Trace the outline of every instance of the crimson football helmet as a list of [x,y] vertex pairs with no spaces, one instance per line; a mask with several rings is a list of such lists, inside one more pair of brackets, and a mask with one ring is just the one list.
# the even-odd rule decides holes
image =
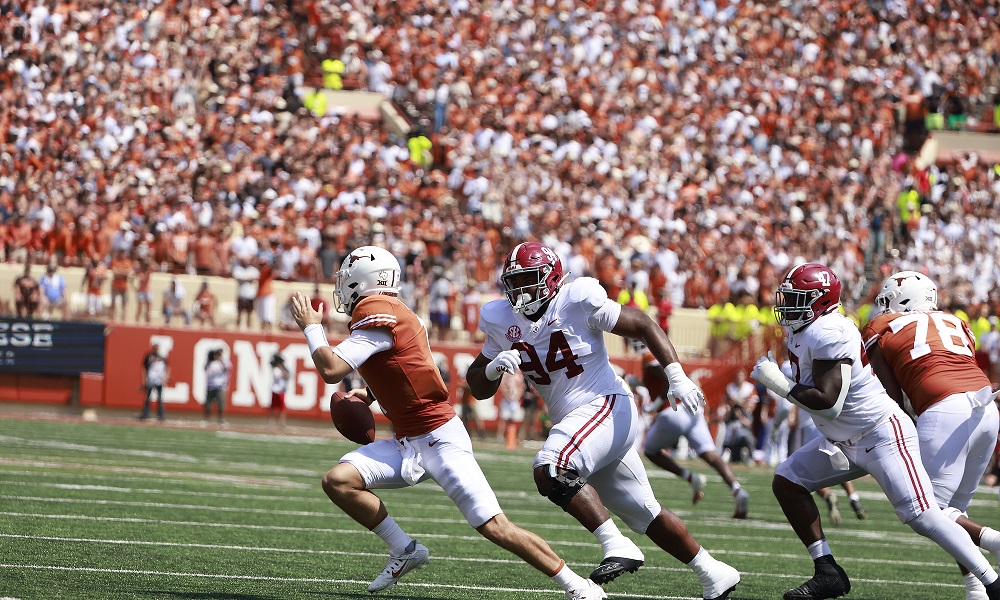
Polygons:
[[778,323],[795,331],[800,331],[820,317],[837,309],[840,303],[842,285],[837,276],[831,269],[819,263],[806,263],[794,267],[784,278],[776,293],[774,310]]
[[546,304],[557,292],[564,277],[561,261],[552,249],[539,242],[524,242],[514,247],[505,259],[501,278],[507,297],[515,312],[521,312],[530,317],[539,313]]
[[933,280],[926,275],[913,271],[900,271],[887,278],[875,300],[875,304],[879,313],[899,313],[913,311],[932,311],[937,310],[937,287]]

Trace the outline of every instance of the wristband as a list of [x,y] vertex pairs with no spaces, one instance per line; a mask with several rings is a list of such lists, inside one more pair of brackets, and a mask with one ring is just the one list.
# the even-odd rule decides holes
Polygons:
[[310,355],[314,354],[316,350],[322,347],[330,347],[325,332],[321,324],[311,324],[306,326],[303,330],[309,347]]
[[679,362],[674,362],[667,365],[664,370],[672,387],[682,379],[687,377],[684,372],[683,368]]

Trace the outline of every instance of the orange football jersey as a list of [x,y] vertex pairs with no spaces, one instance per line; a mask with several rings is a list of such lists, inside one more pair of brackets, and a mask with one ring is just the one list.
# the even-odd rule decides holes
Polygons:
[[376,295],[362,299],[353,310],[350,329],[380,328],[389,330],[393,337],[392,349],[374,354],[359,367],[359,371],[394,427],[397,438],[423,435],[448,422],[456,415],[449,401],[449,394],[432,356],[426,330],[416,315],[397,298],[384,295]]
[[953,394],[979,390],[990,385],[989,379],[977,365],[974,354],[975,338],[968,325],[956,316],[940,311],[927,312],[913,312],[881,315],[867,324],[863,333],[866,348],[877,342],[882,354],[918,416],[935,403]]

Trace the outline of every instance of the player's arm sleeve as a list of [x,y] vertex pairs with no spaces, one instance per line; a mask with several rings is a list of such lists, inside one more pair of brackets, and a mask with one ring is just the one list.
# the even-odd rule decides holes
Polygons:
[[393,343],[393,336],[388,330],[381,328],[355,329],[350,336],[333,349],[334,354],[342,359],[352,370],[356,369],[373,355],[391,348]]

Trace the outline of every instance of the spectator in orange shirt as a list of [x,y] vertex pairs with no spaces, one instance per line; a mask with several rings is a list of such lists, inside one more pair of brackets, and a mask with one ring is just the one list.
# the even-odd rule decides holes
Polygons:
[[31,240],[31,227],[20,213],[15,213],[7,234],[7,260],[17,263],[22,263],[27,261],[29,248]]
[[206,324],[210,327],[216,327],[214,315],[217,302],[216,296],[210,291],[208,281],[202,281],[201,287],[195,299],[195,309],[194,320],[200,325]]
[[80,218],[78,227],[75,244],[78,254],[82,252],[82,264],[88,264],[92,259],[97,258],[95,243],[95,234],[90,221],[88,218]]
[[75,266],[79,264],[78,248],[76,231],[77,227],[75,222],[71,220],[64,223],[57,233],[56,258],[61,260],[66,266]]
[[112,273],[111,294],[111,319],[116,320],[118,312],[118,307],[120,304],[121,318],[122,321],[126,320],[127,293],[129,285],[129,280],[133,270],[133,262],[128,256],[124,249],[120,249],[116,253],[110,264],[110,269]]
[[216,253],[216,248],[217,240],[207,228],[202,227],[192,244],[192,250],[194,257],[194,266],[197,274],[202,275],[220,275],[220,270],[218,267],[218,257]]
[[177,231],[173,233],[169,247],[170,266],[171,272],[187,272],[191,256],[191,235],[188,231],[185,226],[180,226]]
[[98,258],[102,260],[111,255],[112,242],[118,230],[118,226],[112,226],[109,221],[105,221],[99,225],[95,225],[94,229],[95,233],[94,238],[94,250]]
[[104,309],[102,295],[102,289],[108,274],[106,266],[96,258],[90,258],[90,265],[87,269],[82,282],[82,289],[86,289],[86,309],[87,315],[93,319],[97,319],[104,316]]
[[143,321],[148,324],[150,323],[151,303],[151,269],[148,261],[144,260],[139,262],[134,281],[136,292],[137,304],[135,321],[138,323]]
[[261,258],[259,273],[260,273],[257,294],[257,309],[258,317],[262,330],[266,331],[270,331],[274,324],[276,308],[275,303],[275,298],[273,290],[274,271],[270,262]]

